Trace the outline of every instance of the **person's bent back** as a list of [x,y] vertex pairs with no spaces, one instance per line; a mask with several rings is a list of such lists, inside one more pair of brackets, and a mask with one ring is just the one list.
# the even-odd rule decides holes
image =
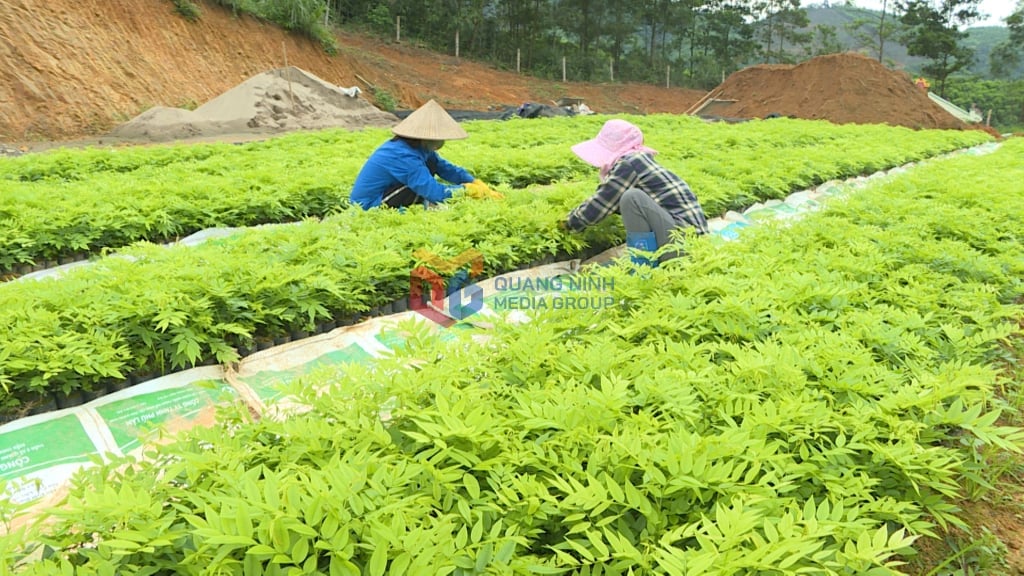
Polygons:
[[[349,200],[366,210],[379,206],[399,208],[420,204],[442,203],[475,179],[468,171],[443,159],[437,152],[447,140],[463,139],[469,136],[440,105],[431,99],[393,128],[394,137],[377,148],[362,167],[355,181]],[[448,183],[438,182],[438,177]]]

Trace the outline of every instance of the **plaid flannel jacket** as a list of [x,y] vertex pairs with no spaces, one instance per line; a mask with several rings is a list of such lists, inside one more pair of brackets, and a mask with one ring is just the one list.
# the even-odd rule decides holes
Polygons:
[[664,208],[679,225],[693,227],[698,234],[705,234],[709,231],[705,214],[697,199],[685,181],[655,161],[652,154],[643,151],[624,155],[613,166],[607,179],[599,185],[594,194],[571,212],[566,222],[571,229],[578,231],[601,221],[609,215],[618,212],[620,199],[627,189],[636,188],[645,192]]

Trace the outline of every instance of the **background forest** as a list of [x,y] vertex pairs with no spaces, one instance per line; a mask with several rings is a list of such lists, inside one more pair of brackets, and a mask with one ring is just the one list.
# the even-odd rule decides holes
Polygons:
[[[817,55],[854,50],[876,57],[885,64],[928,79],[935,92],[963,106],[992,111],[993,124],[1007,126],[1024,125],[1024,2],[1019,0],[1005,27],[970,27],[980,19],[977,0],[888,0],[878,12],[836,2],[805,5],[797,0],[215,0],[237,11],[249,12],[317,38],[329,52],[337,49],[330,27],[340,25],[368,28],[383,36],[414,42],[438,51],[479,60],[545,78],[585,81],[633,81],[709,90],[739,69],[758,63],[795,63]],[[173,0],[181,13],[190,18],[201,18],[199,7],[190,0]]]

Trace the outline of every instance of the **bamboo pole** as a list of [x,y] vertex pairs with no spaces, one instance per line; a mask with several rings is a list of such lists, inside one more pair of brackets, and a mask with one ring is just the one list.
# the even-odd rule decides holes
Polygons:
[[696,103],[684,112],[684,114],[690,115],[695,113],[701,109],[705,104],[709,100],[714,96],[721,92],[721,88],[719,87],[710,91]]
[[290,76],[291,76],[288,63],[286,45],[284,41],[282,43],[282,48],[284,60],[284,73],[288,76],[286,79],[288,83],[289,93],[289,99],[292,107],[294,108],[295,105],[291,79]]
[[375,90],[376,86],[358,74],[355,74],[355,77],[366,85],[368,89],[373,90]]

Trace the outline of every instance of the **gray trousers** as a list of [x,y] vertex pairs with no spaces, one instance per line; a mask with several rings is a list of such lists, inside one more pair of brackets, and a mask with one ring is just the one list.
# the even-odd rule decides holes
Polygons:
[[[666,210],[644,192],[638,189],[632,188],[624,192],[620,200],[619,210],[627,233],[636,233],[653,232],[659,248],[670,242],[670,233],[679,226]],[[681,254],[676,253],[663,255],[659,261],[664,261]]]

